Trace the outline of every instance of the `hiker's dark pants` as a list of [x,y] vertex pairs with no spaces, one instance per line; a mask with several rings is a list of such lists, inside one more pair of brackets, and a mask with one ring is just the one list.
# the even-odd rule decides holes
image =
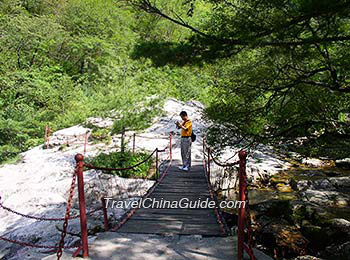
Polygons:
[[191,168],[191,146],[192,142],[190,137],[188,138],[181,138],[181,155],[184,168],[185,167]]

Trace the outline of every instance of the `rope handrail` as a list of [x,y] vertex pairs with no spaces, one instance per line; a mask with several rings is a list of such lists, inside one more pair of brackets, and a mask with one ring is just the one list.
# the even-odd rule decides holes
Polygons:
[[[94,165],[84,163],[84,156],[81,154],[76,154],[75,159],[76,165],[69,192],[69,196],[66,209],[66,213],[64,218],[59,218],[45,217],[29,215],[19,212],[3,205],[0,195],[0,208],[5,209],[4,210],[20,216],[41,221],[64,221],[61,237],[58,245],[50,245],[36,244],[7,237],[0,235],[0,240],[7,242],[16,244],[27,247],[53,249],[49,252],[53,251],[57,253],[57,260],[61,259],[62,255],[62,249],[65,248],[69,249],[78,248],[73,254],[74,257],[81,252],[83,257],[88,257],[88,247],[87,216],[102,209],[103,213],[105,230],[109,231],[107,208],[103,197],[101,198],[102,202],[102,207],[99,207],[88,212],[86,212],[86,206],[84,191],[84,185],[83,170],[84,166],[90,169],[97,169],[111,171],[119,171],[132,169],[150,160],[156,152],[156,170],[159,166],[158,161],[159,156],[158,155],[159,152],[164,152],[168,150],[170,154],[168,159],[164,160],[170,162],[166,169],[151,188],[148,191],[145,195],[146,198],[153,192],[156,186],[160,183],[167,173],[170,168],[172,161],[172,134],[170,134],[170,143],[165,148],[161,150],[157,148],[153,150],[153,152],[142,161],[134,165],[123,168],[114,168],[94,166]],[[81,234],[81,238],[80,245],[74,246],[68,246],[64,245],[65,236],[70,233],[67,232],[68,220],[76,218],[80,218]],[[70,216],[71,207],[72,205],[76,180],[78,185],[79,208],[80,214],[78,215]],[[113,231],[117,229],[136,211],[134,210],[128,212],[127,216],[121,221],[111,230]],[[50,128],[46,127],[45,141],[48,148],[49,134]]]
[[140,162],[134,165],[122,168],[116,168],[104,167],[96,166],[89,164],[85,164],[84,162],[84,166],[85,166],[90,169],[100,170],[111,171],[118,171],[129,170],[134,168],[148,161],[153,155],[157,150],[156,148],[147,158]]
[[[243,252],[246,252],[249,256],[251,260],[256,260],[253,250],[253,241],[250,215],[249,206],[248,189],[247,191],[248,184],[246,172],[246,168],[247,152],[241,149],[238,154],[239,158],[239,161],[232,163],[223,163],[216,159],[213,155],[210,147],[206,144],[206,140],[204,136],[203,141],[203,147],[204,165],[207,175],[209,185],[211,185],[210,180],[210,168],[211,156],[213,162],[219,166],[226,167],[235,165],[239,164],[239,197],[240,201],[245,201],[245,206],[238,209],[238,229],[237,233],[238,238],[237,255],[238,260],[243,260]],[[248,239],[247,244],[245,241],[245,233]],[[205,161],[208,160],[208,162]]]
[[169,138],[167,137],[162,137],[164,136],[160,137],[156,137],[154,136],[152,137],[139,135],[137,134],[134,136],[147,139],[162,139],[166,140]]
[[[226,162],[226,163],[221,162],[216,158],[213,156],[213,153],[211,147],[207,145],[206,141],[205,140],[205,136],[203,140],[204,147],[208,149],[209,151],[210,156],[214,163],[218,165],[218,166],[225,167],[231,167],[239,164],[239,160],[235,162],[229,163]],[[204,153],[206,152],[204,151],[203,151]]]
[[[153,186],[149,189],[147,193],[142,196],[142,200],[148,198],[152,193],[155,189],[162,181],[167,174],[171,166],[172,162],[172,154],[170,150],[169,164],[162,175],[157,182],[155,182]],[[136,212],[138,208],[134,208],[132,209],[131,209],[124,215],[122,219],[111,231],[116,232],[127,220],[131,218],[132,215]]]
[[[27,242],[17,240],[8,238],[3,236],[0,236],[0,240],[2,240],[11,243],[17,244],[23,246],[37,248],[55,249],[59,249],[59,246],[51,246],[47,245],[35,244]],[[80,246],[65,246],[62,248],[69,249],[77,248]]]
[[[7,211],[19,216],[40,221],[62,221],[66,219],[64,218],[51,218],[35,216],[25,214],[14,210],[10,208],[5,206],[0,202],[0,208],[2,208]],[[98,208],[92,210],[86,213],[87,215],[91,215],[91,214],[96,212],[102,209],[102,207],[98,207]],[[69,217],[69,219],[76,219],[80,217],[80,215],[77,215]],[[0,198],[1,200],[1,196]]]
[[90,133],[88,130],[86,133],[80,134],[69,134],[71,135],[65,134],[56,134],[54,133],[50,136],[53,137],[85,137],[86,134]]

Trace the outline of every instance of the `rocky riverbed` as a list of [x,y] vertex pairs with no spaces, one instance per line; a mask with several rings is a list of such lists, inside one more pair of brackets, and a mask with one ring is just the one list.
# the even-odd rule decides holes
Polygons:
[[[275,258],[298,259],[302,256],[306,259],[350,259],[350,170],[343,160],[339,168],[334,162],[314,159],[296,161],[292,162],[289,158],[290,164],[289,168],[269,177],[258,180],[249,180],[252,185],[249,192],[251,219],[255,239],[258,247]],[[218,193],[222,200],[237,199],[237,189],[218,189]],[[234,228],[237,220],[235,216],[230,215],[236,211],[224,213],[230,226]]]
[[[252,204],[252,221],[259,247],[272,255],[291,257],[304,254],[322,255],[329,254],[342,259],[342,252],[349,252],[349,171],[341,168],[328,167],[327,162],[312,160],[296,163],[286,160],[272,147],[260,145],[250,151],[247,164],[247,173],[253,189],[249,192]],[[19,162],[0,166],[0,194],[3,205],[24,214],[54,218],[62,218],[65,212],[69,189],[75,164],[74,155],[85,152],[82,142],[86,133],[89,134],[86,156],[91,158],[102,152],[107,153],[120,149],[121,135],[111,135],[108,140],[98,140],[93,125],[108,132],[115,118],[90,118],[87,123],[58,131],[51,136],[49,149],[45,149],[44,144],[23,153]],[[162,114],[154,119],[150,127],[137,133],[142,137],[136,137],[136,149],[150,152],[156,147],[161,149],[167,146],[169,133],[174,133],[173,145],[174,159],[180,159],[180,138],[173,121],[179,120],[179,111],[186,110],[193,121],[197,139],[192,148],[193,159],[202,160],[202,137],[211,123],[203,119],[203,105],[196,101],[183,102],[173,99],[165,101]],[[98,171],[85,171],[85,177],[88,211],[93,210],[100,206],[101,195],[125,201],[139,199],[153,184],[153,180],[129,179],[103,174]],[[0,209],[0,235],[9,238],[42,245],[57,245],[62,227],[62,222],[37,221]],[[212,176],[211,180],[222,199],[231,199],[236,197],[237,177],[237,167],[225,170],[212,164]],[[0,259],[11,260],[41,259],[51,253],[49,249],[37,249],[0,241]],[[88,217],[89,239],[94,240],[96,233],[103,231],[102,212],[97,210]],[[66,245],[76,245],[79,239],[79,220],[75,219],[69,223]],[[117,223],[127,209],[108,210],[111,222]],[[221,160],[237,161],[237,156],[233,157],[239,149],[229,149],[222,154]],[[127,131],[125,140],[130,149],[134,131]],[[78,214],[77,198],[75,194],[72,214]],[[231,215],[227,222],[233,227],[238,219]],[[342,167],[348,165],[345,159],[337,164]]]

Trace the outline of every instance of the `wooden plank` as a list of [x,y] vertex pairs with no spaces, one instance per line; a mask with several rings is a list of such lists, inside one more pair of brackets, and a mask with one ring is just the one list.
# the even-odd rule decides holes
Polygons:
[[161,222],[150,224],[146,224],[142,221],[135,221],[129,220],[118,230],[119,232],[134,233],[150,233],[154,234],[171,233],[177,233],[181,232],[183,223],[180,221],[174,221],[171,223],[159,223]]
[[207,199],[208,197],[211,200],[209,196],[205,195],[197,195],[197,194],[189,196],[185,196],[182,194],[178,194],[172,193],[174,194],[168,194],[165,196],[154,194],[153,194],[148,198],[155,199],[159,199],[176,200],[178,201],[184,198],[191,200],[196,200],[201,199],[202,201]]
[[119,230],[119,232],[129,233],[164,234],[170,233],[174,234],[193,235],[219,236],[223,235],[219,225],[203,224],[185,224],[181,222],[174,222],[170,224],[167,222],[163,222],[151,223],[143,224],[143,222],[130,220],[122,226]]
[[190,220],[194,222],[203,220],[204,219],[209,222],[217,223],[217,221],[213,214],[201,215],[179,215],[171,214],[173,215],[167,214],[150,214],[146,213],[142,214],[135,213],[135,215],[131,218],[134,219],[141,219],[150,220],[148,219],[155,220],[177,220],[179,221]]
[[164,191],[166,190],[160,191],[162,190],[158,191],[156,189],[156,191],[152,193],[152,195],[161,196],[166,197],[166,196],[171,194],[173,195],[177,194],[184,197],[189,196],[196,196],[194,195],[201,196],[210,196],[209,192],[205,191],[198,193],[200,192],[191,192],[187,191],[186,194],[184,191],[183,193],[174,191],[172,192]]
[[170,214],[181,215],[214,215],[214,209],[181,209],[183,208],[175,209],[158,209],[150,208],[144,209],[146,208],[142,208],[137,210],[137,213],[142,214],[148,213],[153,214],[167,214],[172,215]]
[[[178,202],[182,199],[187,199],[186,202],[191,203],[197,202],[198,200],[203,201],[207,200],[211,201],[207,180],[202,165],[194,165],[188,173],[180,170],[175,166],[170,167],[169,173],[165,177],[152,193],[149,198],[159,201],[163,200],[163,207],[166,200],[170,202],[169,208],[144,208],[138,209],[135,213],[119,230],[119,232],[147,234],[165,234],[174,233],[172,234],[215,236],[222,236],[222,231],[215,215],[214,209],[192,208],[171,208],[171,202]],[[150,206],[153,201],[147,201],[145,207]]]
[[210,218],[199,216],[195,217],[186,215],[173,215],[171,216],[163,215],[156,217],[155,217],[151,215],[145,216],[143,215],[141,216],[136,215],[132,217],[132,220],[138,221],[142,221],[145,224],[149,224],[155,222],[168,222],[170,223],[174,221],[177,221],[188,224],[212,224],[216,225],[217,221],[214,217]]
[[182,189],[168,188],[170,189],[163,188],[159,188],[158,190],[157,188],[155,192],[162,193],[166,193],[170,194],[171,193],[186,194],[205,195],[209,195],[209,194],[208,190],[204,188],[190,189]]
[[197,177],[181,176],[168,176],[164,178],[163,183],[173,183],[180,182],[178,183],[187,182],[193,182],[206,183],[206,179],[204,178]]
[[163,182],[157,186],[160,188],[164,187],[167,188],[171,187],[176,188],[192,188],[203,187],[208,188],[207,183],[205,182],[201,183],[195,182],[178,182],[174,183],[168,182]]

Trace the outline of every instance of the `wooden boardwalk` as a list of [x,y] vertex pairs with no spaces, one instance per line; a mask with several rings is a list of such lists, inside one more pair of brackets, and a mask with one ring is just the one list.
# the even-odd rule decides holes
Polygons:
[[[169,207],[159,208],[149,208],[151,201],[147,200],[145,207],[137,210],[133,215],[117,232],[129,233],[152,234],[169,234],[192,235],[215,236],[223,236],[224,232],[217,220],[214,208],[173,208]],[[169,201],[175,203],[183,199],[183,203],[193,203],[197,201],[203,201],[207,200],[211,201],[208,185],[202,162],[193,162],[193,166],[189,172],[185,172],[178,169],[178,162],[174,161],[167,174],[162,181],[151,194],[149,198],[155,201]]]

